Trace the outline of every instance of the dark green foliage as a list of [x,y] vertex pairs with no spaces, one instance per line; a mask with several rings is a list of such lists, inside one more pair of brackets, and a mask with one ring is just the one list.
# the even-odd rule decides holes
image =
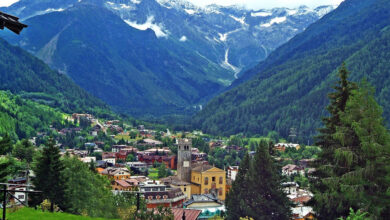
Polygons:
[[[345,109],[337,112],[339,120],[327,123],[326,128],[333,128],[333,133],[328,129],[321,130],[326,131],[325,135],[321,135],[321,142],[325,148],[324,153],[319,155],[318,161],[316,165],[317,170],[314,174],[315,177],[312,182],[312,189],[314,196],[312,202],[317,213],[320,219],[336,218],[342,216],[348,216],[349,211],[349,207],[358,210],[368,211],[370,216],[375,219],[379,218],[383,219],[390,214],[390,195],[388,194],[390,187],[390,135],[384,125],[382,115],[382,109],[375,100],[373,95],[374,91],[366,82],[362,82],[359,89],[352,90],[349,97],[346,102]],[[335,113],[331,113],[331,118],[335,116]],[[333,109],[332,106],[327,109]]]
[[33,178],[33,182],[35,189],[43,192],[40,195],[41,199],[49,199],[51,203],[51,211],[53,211],[53,205],[55,204],[59,206],[62,210],[66,210],[68,206],[68,201],[66,201],[65,193],[67,180],[64,175],[65,166],[62,160],[61,160],[58,147],[55,146],[55,141],[52,138],[43,149],[41,155],[37,159],[34,165],[33,170],[36,176]]
[[111,187],[107,178],[91,171],[89,165],[83,163],[76,158],[65,157],[64,161],[65,169],[62,174],[65,176],[67,181],[62,184],[66,187],[64,196],[66,201],[68,201],[68,205],[65,211],[75,214],[86,214],[92,217],[96,217],[113,218],[117,217],[117,213],[114,196],[111,191]]
[[337,69],[345,60],[353,73],[350,77],[354,80],[358,80],[365,76],[376,88],[376,95],[380,104],[384,106],[384,114],[386,119],[390,119],[389,87],[390,83],[390,65],[388,61],[390,57],[390,12],[390,2],[386,0],[346,0],[337,9],[330,13],[282,46],[276,50],[263,62],[254,69],[250,80],[212,100],[193,120],[195,126],[200,127],[205,132],[215,134],[223,134],[227,135],[239,133],[267,135],[269,131],[276,131],[283,137],[288,137],[291,127],[296,128],[298,135],[297,140],[305,143],[316,135],[316,129],[321,127],[321,118],[327,114],[323,108],[329,103],[325,96],[330,92],[330,87],[337,77]]
[[23,139],[23,140],[14,145],[12,153],[12,157],[13,156],[17,158],[28,163],[30,163],[33,161],[33,157],[35,153],[35,148],[27,139]]
[[269,154],[269,148],[268,143],[261,141],[252,161],[251,161],[249,170],[247,176],[247,180],[249,184],[247,199],[247,205],[246,216],[252,217],[259,220],[264,219],[290,219],[290,202],[285,193],[283,192],[281,184],[281,175],[273,159]]
[[[366,212],[361,212],[361,210],[359,210],[356,212],[351,208],[350,207],[350,212],[348,217],[344,219],[347,220],[366,220],[368,216],[368,213]],[[343,219],[345,218],[341,217],[337,220],[345,220]]]
[[159,167],[158,168],[158,178],[163,178],[168,176],[168,170],[165,165],[164,163],[161,163]]
[[197,148],[200,151],[205,153],[209,153],[209,147],[208,143],[205,142],[202,138],[198,137],[192,139],[192,143],[193,147]]
[[5,155],[11,152],[12,148],[12,141],[9,135],[8,134],[7,132],[2,138],[0,141],[0,155]]
[[10,173],[11,175],[11,171],[12,161],[8,159],[10,158],[1,157],[3,158],[0,158],[0,183],[6,183],[8,180]]
[[54,71],[41,61],[28,53],[17,47],[12,46],[2,39],[0,39],[0,53],[3,57],[0,61],[0,90],[8,90],[16,94],[20,94],[25,98],[58,108],[68,113],[77,112],[90,112],[103,114],[109,112],[104,104],[100,101],[87,93],[73,82],[65,75]]
[[239,171],[234,182],[233,181],[232,187],[228,193],[226,197],[227,219],[231,220],[235,220],[241,217],[246,216],[245,209],[246,211],[246,206],[245,199],[248,197],[246,196],[249,186],[247,180],[247,176],[249,168],[250,159],[248,154],[245,154],[244,158],[240,164]]
[[242,158],[244,157],[246,150],[237,151],[233,150],[227,151],[226,149],[220,148],[215,148],[210,151],[208,155],[208,159],[209,163],[214,165],[219,168],[222,169],[226,168],[228,166],[235,166],[240,164]]
[[249,162],[249,169],[248,166],[248,155],[245,156],[242,164],[243,168],[239,170],[237,177],[238,182],[233,183],[232,191],[228,193],[227,202],[227,209],[228,219],[238,219],[238,217],[250,217],[254,219],[290,219],[290,207],[291,205],[289,200],[283,191],[281,184],[282,180],[280,172],[274,160],[269,153],[269,146],[267,142],[261,141],[253,158]]

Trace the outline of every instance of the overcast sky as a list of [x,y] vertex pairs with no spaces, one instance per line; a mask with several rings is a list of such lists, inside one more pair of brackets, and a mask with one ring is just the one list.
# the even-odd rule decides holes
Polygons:
[[[288,7],[292,8],[297,7],[301,5],[306,5],[310,7],[316,7],[322,5],[330,5],[328,4],[335,5],[340,3],[344,0],[188,0],[195,4],[200,6],[204,6],[209,4],[213,4],[224,5],[224,6],[237,4],[239,5],[243,5],[250,9],[258,9],[280,7]],[[0,0],[0,6],[7,6],[19,0]]]

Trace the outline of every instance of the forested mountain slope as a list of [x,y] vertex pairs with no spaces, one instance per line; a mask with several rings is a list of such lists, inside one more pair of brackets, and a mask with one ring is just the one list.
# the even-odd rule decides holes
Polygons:
[[30,27],[19,37],[4,35],[6,39],[13,44],[18,45],[32,53],[54,68],[67,75],[83,88],[112,106],[118,111],[128,113],[135,116],[160,116],[174,114],[186,114],[193,113],[209,100],[228,86],[240,75],[241,70],[249,68],[267,57],[270,52],[305,29],[309,25],[333,9],[335,6],[323,6],[313,9],[303,6],[295,9],[281,8],[254,11],[239,7],[224,7],[213,5],[206,7],[198,7],[185,0],[143,0],[139,1],[129,0],[21,0],[16,3],[0,10],[19,16]]
[[232,134],[241,132],[253,134],[266,134],[270,131],[277,131],[283,136],[288,136],[291,128],[295,128],[301,140],[311,138],[316,132],[316,128],[321,127],[321,117],[326,115],[327,95],[335,81],[337,68],[345,61],[351,72],[351,79],[357,81],[365,77],[377,88],[377,97],[384,110],[385,117],[390,120],[390,94],[389,90],[390,76],[390,65],[388,61],[390,57],[390,2],[385,0],[346,0],[335,10],[327,15],[271,54],[266,60],[250,71],[252,75],[252,79],[212,100],[194,119],[194,124],[207,132],[215,133]]
[[0,91],[0,137],[7,133],[8,134],[15,139],[28,138],[34,136],[38,133],[36,132],[49,131],[50,125],[61,125],[63,120],[61,112],[57,111],[50,107],[43,105],[37,103],[29,100],[22,99],[20,96],[14,95],[9,92]]
[[0,38],[0,52],[1,56],[0,63],[0,90],[8,90],[16,94],[20,94],[22,97],[34,100],[50,106],[58,108],[66,112],[78,112],[76,111],[93,112],[95,113],[108,111],[108,107],[101,101],[86,92],[65,75],[59,73],[50,69],[45,63],[20,48],[12,46],[4,40]]

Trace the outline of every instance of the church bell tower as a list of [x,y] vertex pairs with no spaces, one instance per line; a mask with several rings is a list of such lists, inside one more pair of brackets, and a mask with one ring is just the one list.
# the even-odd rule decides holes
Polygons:
[[190,183],[191,179],[191,159],[192,161],[191,154],[192,140],[190,139],[178,139],[178,147],[177,168],[177,175],[180,180]]

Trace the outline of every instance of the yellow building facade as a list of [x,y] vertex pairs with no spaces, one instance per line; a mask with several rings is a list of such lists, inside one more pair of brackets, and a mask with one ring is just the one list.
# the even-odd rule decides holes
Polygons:
[[213,193],[217,195],[220,200],[224,201],[226,197],[226,173],[224,170],[208,165],[203,165],[196,167],[191,170],[191,195],[198,194],[206,194]]

